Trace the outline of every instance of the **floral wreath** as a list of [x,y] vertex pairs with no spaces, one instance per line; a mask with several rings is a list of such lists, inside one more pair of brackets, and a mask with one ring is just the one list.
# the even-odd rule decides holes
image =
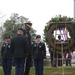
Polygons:
[[[61,29],[66,23],[66,26],[70,36],[71,36],[69,39],[69,49],[67,45],[64,45],[64,52],[69,50],[70,49],[72,51],[74,51],[75,47],[74,44],[75,32],[74,34],[75,30],[75,20],[74,22],[73,18],[70,18],[66,16],[61,17],[63,16],[60,15],[58,16],[52,17],[50,21],[46,23],[46,25],[44,29],[44,43],[45,41],[49,49],[49,51],[53,51],[54,49],[54,41],[55,39],[53,33],[55,29],[56,31],[56,25],[58,25]],[[58,53],[60,49],[60,45],[57,45],[56,48],[56,49]]]

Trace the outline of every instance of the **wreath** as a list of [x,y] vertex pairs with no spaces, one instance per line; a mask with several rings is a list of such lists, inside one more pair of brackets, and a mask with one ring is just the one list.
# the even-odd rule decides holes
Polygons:
[[[68,38],[69,42],[68,45],[66,44],[65,43],[63,47],[64,51],[64,52],[70,49],[72,51],[74,51],[75,47],[74,45],[75,31],[75,23],[73,19],[74,18],[70,18],[66,16],[61,17],[63,16],[60,15],[58,16],[52,17],[50,21],[46,23],[46,25],[44,29],[44,40],[46,43],[49,49],[49,51],[53,51],[54,49],[54,42],[55,38],[54,35],[54,31],[57,30],[56,27],[60,29],[60,28],[64,28],[66,24],[66,27],[70,37]],[[58,53],[59,49],[60,51],[61,49],[60,45],[56,45],[55,49],[56,49]]]

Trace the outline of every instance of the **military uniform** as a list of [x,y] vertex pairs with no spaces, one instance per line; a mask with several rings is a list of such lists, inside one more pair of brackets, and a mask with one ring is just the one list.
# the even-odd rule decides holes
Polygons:
[[10,50],[11,43],[9,42],[4,42],[2,46],[1,52],[2,62],[3,69],[4,73],[4,75],[11,75],[12,62],[11,49]]
[[42,42],[35,42],[33,45],[33,49],[32,47],[33,52],[32,53],[34,62],[35,70],[35,75],[43,75],[43,59],[47,58],[46,57],[46,51],[45,44]]
[[20,34],[18,34],[18,35],[12,38],[11,43],[11,51],[14,59],[16,70],[16,75],[24,75],[24,67],[25,57],[26,53],[27,55],[28,45],[26,37]]
[[30,31],[32,24],[33,23],[25,23],[25,25],[24,36],[27,38],[28,42],[28,54],[25,56],[27,57],[25,62],[26,62],[25,66],[25,70],[24,75],[29,75],[30,68],[31,66],[32,60],[31,51],[32,53],[31,46],[31,36],[29,31]]
[[46,54],[45,45],[43,42],[38,43],[36,41],[33,45],[33,59],[42,59],[46,58]]
[[27,42],[26,37],[25,37],[22,35],[18,34],[16,37],[12,38],[11,43],[11,50],[12,54],[15,59],[18,58],[25,58],[25,56],[27,49]]
[[30,31],[24,30],[24,36],[27,38],[28,42],[28,54],[25,56],[27,57],[25,63],[26,63],[25,68],[25,70],[24,75],[29,75],[30,67],[31,67],[32,59],[31,52],[32,54],[31,45],[31,36],[29,32]]

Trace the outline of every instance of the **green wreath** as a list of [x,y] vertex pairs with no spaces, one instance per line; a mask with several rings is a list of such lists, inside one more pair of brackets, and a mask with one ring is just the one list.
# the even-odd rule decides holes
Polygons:
[[[61,17],[61,15],[57,16],[56,16],[52,18],[51,19],[48,23],[47,21],[44,31],[44,40],[48,46],[49,50],[52,51],[54,50],[54,37],[53,33],[55,29],[56,31],[56,25],[60,25],[58,26],[62,28],[65,24],[67,25],[67,29],[71,38],[69,38],[69,44],[70,50],[74,51],[75,47],[74,45],[75,31],[75,21],[74,23],[73,18],[70,18],[66,16]],[[57,53],[59,49],[60,51],[60,45],[57,45],[56,47]],[[64,49],[65,51],[68,50],[68,46],[66,45],[64,45]]]

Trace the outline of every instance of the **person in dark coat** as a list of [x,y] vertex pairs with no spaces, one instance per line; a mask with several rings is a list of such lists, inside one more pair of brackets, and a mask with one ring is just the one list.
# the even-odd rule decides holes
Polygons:
[[44,64],[43,66],[44,60],[45,58],[46,60],[46,48],[44,43],[42,42],[41,41],[41,37],[42,36],[38,35],[36,36],[36,40],[34,44],[33,45],[33,49],[32,47],[33,52],[32,52],[34,63],[35,71],[35,75],[43,75],[43,68]]
[[1,51],[2,62],[3,72],[4,70],[4,75],[11,75],[12,63],[11,48],[10,50],[11,43],[11,39],[10,35],[7,35],[5,39],[5,41],[2,46]]
[[17,33],[17,36],[13,37],[11,41],[11,52],[14,59],[15,65],[16,74],[14,75],[24,75],[24,69],[25,57],[26,53],[27,55],[28,45],[27,40],[25,36],[23,36],[23,29],[20,28]]
[[[58,60],[58,66],[62,66],[62,60]],[[62,54],[60,53],[58,53],[58,59],[61,58],[62,58]]]
[[72,56],[72,51],[71,53],[70,51],[66,53],[66,66],[71,66],[71,62]]
[[29,75],[30,68],[31,66],[32,60],[31,51],[32,53],[31,46],[31,35],[29,31],[30,31],[32,24],[33,23],[25,23],[25,25],[24,36],[27,37],[28,42],[29,46],[28,44],[29,51],[28,49],[29,52],[27,53],[30,54],[25,56],[27,57],[25,62],[26,62],[25,66],[25,70],[24,75]]
[[[58,35],[58,42],[62,42],[64,40],[61,39],[61,35]],[[58,59],[63,57],[62,56],[61,52],[60,51],[57,55],[58,57]],[[58,60],[58,66],[62,66],[62,61],[63,60]]]

